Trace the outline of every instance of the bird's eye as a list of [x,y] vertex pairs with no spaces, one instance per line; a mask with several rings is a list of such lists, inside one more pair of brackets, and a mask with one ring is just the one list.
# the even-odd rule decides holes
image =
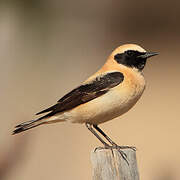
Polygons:
[[129,56],[133,56],[135,54],[134,51],[130,50],[126,51],[126,54]]

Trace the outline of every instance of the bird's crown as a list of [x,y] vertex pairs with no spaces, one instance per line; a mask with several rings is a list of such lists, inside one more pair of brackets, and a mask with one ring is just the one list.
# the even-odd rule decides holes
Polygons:
[[125,44],[123,45],[122,45],[116,48],[112,53],[114,55],[118,54],[119,53],[123,53],[127,51],[135,51],[142,52],[143,53],[147,51],[138,45],[134,44]]

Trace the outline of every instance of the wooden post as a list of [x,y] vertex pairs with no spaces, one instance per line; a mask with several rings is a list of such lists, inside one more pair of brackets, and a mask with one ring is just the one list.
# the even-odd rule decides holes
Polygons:
[[[119,152],[115,149],[111,150],[112,149],[96,149],[98,150],[92,152],[91,154],[91,158],[93,171],[93,180],[139,180],[139,176],[138,171],[136,157],[136,153],[134,150],[130,149],[126,149],[122,150],[126,153],[128,163],[123,159]],[[129,166],[128,164],[129,162]]]

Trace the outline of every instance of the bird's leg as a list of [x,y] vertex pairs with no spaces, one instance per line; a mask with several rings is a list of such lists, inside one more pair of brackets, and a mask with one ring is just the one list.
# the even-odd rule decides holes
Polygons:
[[85,124],[88,129],[89,130],[98,138],[105,147],[105,148],[109,148],[111,146],[105,142],[96,132],[92,127],[92,125],[88,123],[85,123]]
[[[113,142],[101,129],[96,126],[98,125],[93,125],[93,127],[99,131],[110,143],[113,143],[112,146],[111,146],[104,141],[96,132],[92,127],[92,125],[88,123],[85,123],[85,124],[88,129],[89,130],[103,143],[105,147],[103,148],[111,149],[111,150],[113,154],[113,149],[116,148],[122,157],[127,163],[129,165],[127,158],[126,152],[125,154],[122,150],[119,150],[121,149],[120,146],[119,146]],[[100,148],[96,148],[95,151],[98,149]],[[101,146],[100,149],[102,149]],[[108,139],[106,138],[108,137]]]
[[113,146],[106,147],[110,149],[111,149],[111,150],[113,154],[113,150],[112,149],[117,149],[120,154],[122,157],[127,163],[129,166],[129,162],[128,162],[126,153],[125,153],[120,149],[124,149],[120,147],[122,146],[119,146],[110,139],[97,125],[93,125],[94,128],[108,140],[112,145]]
[[129,148],[135,151],[136,151],[136,148],[132,146],[133,147],[129,146],[118,146],[115,142],[111,140],[111,138],[106,135],[97,125],[93,125],[94,128],[105,137],[112,146],[120,149],[125,149]]

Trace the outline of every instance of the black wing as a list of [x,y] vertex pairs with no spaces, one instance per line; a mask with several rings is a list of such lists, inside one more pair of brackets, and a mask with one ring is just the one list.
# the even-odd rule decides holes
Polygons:
[[112,88],[120,84],[124,79],[124,77],[122,73],[120,72],[110,72],[112,73],[107,73],[101,76],[99,76],[94,80],[87,84],[84,84],[78,87],[67,94],[59,100],[58,101],[55,105],[38,113],[36,115],[48,112],[51,112],[44,116],[39,118],[39,120],[45,118],[45,117],[49,117],[54,115],[57,113],[72,109],[73,108],[81,104],[85,103],[98,97],[104,94],[110,90]]

